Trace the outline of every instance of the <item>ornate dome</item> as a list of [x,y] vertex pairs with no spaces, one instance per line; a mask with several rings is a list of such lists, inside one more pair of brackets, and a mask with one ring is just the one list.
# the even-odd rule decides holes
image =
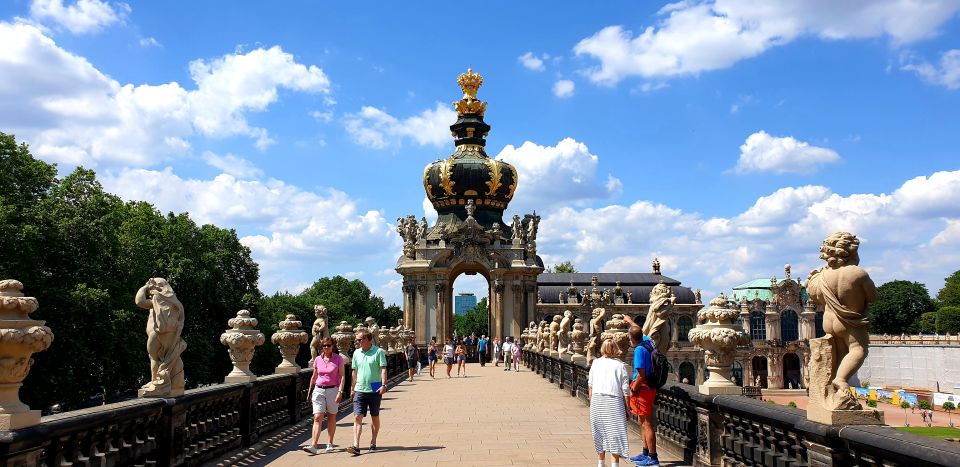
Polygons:
[[424,169],[423,182],[427,197],[439,214],[438,224],[447,223],[458,224],[467,218],[466,206],[469,200],[473,200],[476,207],[474,218],[484,227],[491,228],[495,222],[503,225],[502,216],[517,187],[517,171],[511,164],[491,159],[485,152],[485,138],[491,127],[482,120],[487,104],[477,99],[476,94],[483,81],[483,77],[468,68],[468,72],[460,75],[457,81],[464,93],[462,99],[454,103],[459,118],[450,128],[455,141],[456,151],[449,157],[432,163]]

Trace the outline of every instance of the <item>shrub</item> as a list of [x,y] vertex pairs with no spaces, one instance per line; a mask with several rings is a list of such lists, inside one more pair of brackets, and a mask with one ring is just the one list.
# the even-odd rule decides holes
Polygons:
[[931,407],[930,403],[926,400],[919,400],[918,405],[920,409],[927,410],[931,409]]
[[911,404],[910,403],[906,401],[902,401],[899,406],[905,410],[909,408],[910,408]]
[[797,404],[794,402],[792,401],[787,404],[787,407],[793,408],[797,408]]
[[942,333],[946,333],[957,334],[960,330],[960,306],[944,306],[937,311],[936,324],[937,332]]
[[937,332],[936,321],[938,312],[926,312],[921,315],[919,322],[920,333],[925,334],[932,334]]
[[873,400],[868,400],[867,403],[868,406],[872,408],[876,408],[877,406],[877,401]]

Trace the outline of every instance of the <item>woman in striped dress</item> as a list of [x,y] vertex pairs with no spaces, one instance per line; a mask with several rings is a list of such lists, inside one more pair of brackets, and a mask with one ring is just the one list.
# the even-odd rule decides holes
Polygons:
[[602,357],[594,360],[591,366],[588,380],[590,407],[590,419],[595,448],[598,455],[598,467],[603,467],[606,451],[613,456],[612,467],[619,467],[619,457],[629,457],[627,430],[627,411],[630,393],[628,375],[624,362],[616,359],[620,354],[619,348],[610,338],[601,343]]

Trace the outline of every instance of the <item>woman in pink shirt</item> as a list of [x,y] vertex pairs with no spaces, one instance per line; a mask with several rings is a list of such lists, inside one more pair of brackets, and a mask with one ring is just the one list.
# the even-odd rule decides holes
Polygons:
[[339,355],[335,342],[330,338],[326,338],[321,345],[322,350],[313,363],[314,369],[307,398],[312,401],[313,413],[312,445],[302,448],[313,455],[318,453],[318,442],[324,416],[326,413],[329,442],[324,451],[328,453],[333,451],[334,447],[333,441],[336,428],[336,420],[339,404],[342,400],[345,373],[343,357]]

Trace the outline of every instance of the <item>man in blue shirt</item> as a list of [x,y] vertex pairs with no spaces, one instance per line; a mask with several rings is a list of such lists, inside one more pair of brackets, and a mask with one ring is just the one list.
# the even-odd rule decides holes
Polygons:
[[656,390],[649,387],[647,382],[652,364],[651,353],[640,343],[644,342],[655,343],[648,337],[643,335],[642,328],[635,323],[631,317],[625,315],[624,319],[629,325],[628,332],[631,343],[634,348],[634,357],[633,362],[634,370],[631,384],[630,409],[638,417],[641,427],[642,438],[645,446],[642,454],[630,458],[639,466],[659,466],[656,450],[656,439],[652,419]]
[[481,366],[485,366],[487,359],[487,350],[488,340],[485,335],[482,335],[478,342],[478,350],[479,358]]

